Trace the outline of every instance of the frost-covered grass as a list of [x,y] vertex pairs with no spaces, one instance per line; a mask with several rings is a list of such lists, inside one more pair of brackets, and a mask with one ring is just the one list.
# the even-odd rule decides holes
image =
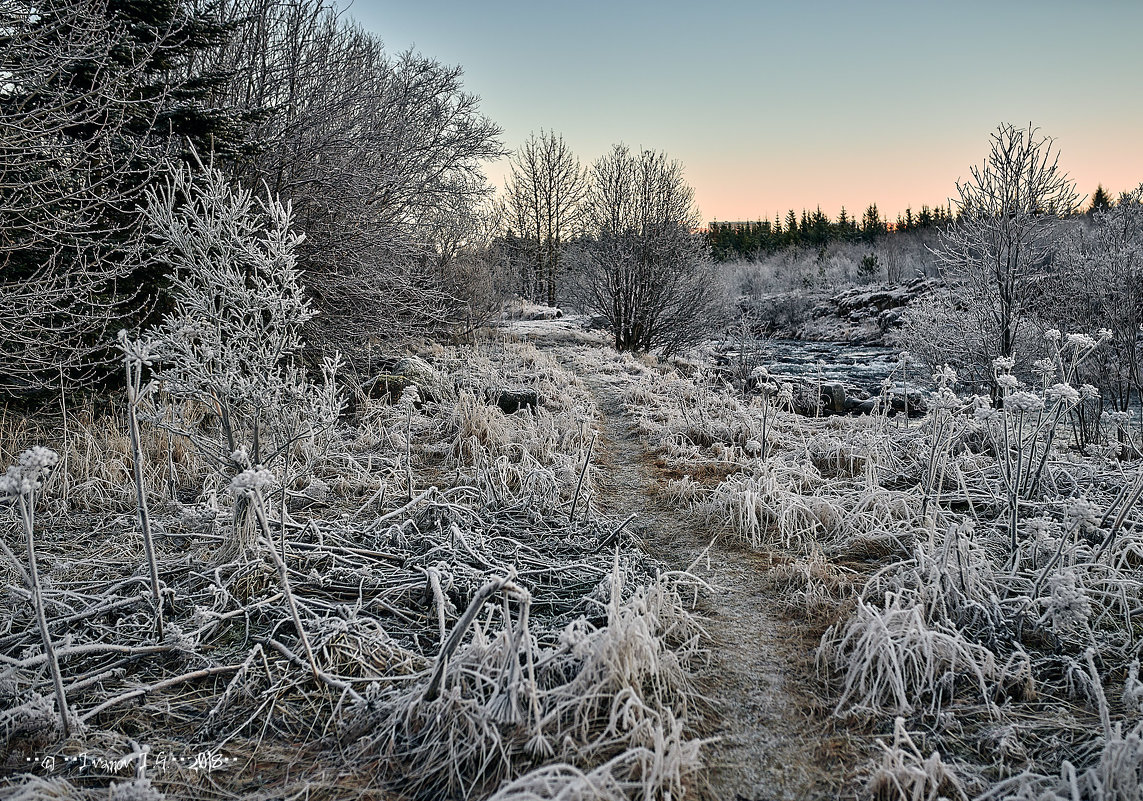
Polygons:
[[[123,414],[69,408],[66,428],[7,416],[1,446],[11,461],[37,441],[61,451],[59,465],[34,495],[33,544],[41,586],[38,606],[19,527],[6,532],[2,566],[11,614],[0,619],[0,734],[11,753],[136,752],[137,748],[208,749],[243,759],[213,779],[254,794],[257,774],[278,795],[333,780],[285,768],[299,742],[309,764],[335,764],[339,782],[405,790],[411,796],[521,799],[683,797],[701,778],[700,703],[688,678],[701,641],[701,624],[684,602],[697,579],[665,572],[619,536],[593,505],[595,400],[580,377],[532,344],[483,344],[473,348],[433,348],[406,364],[396,392],[360,398],[336,427],[292,442],[272,470],[213,463],[187,438],[163,425],[161,394],[142,414],[143,486],[150,501],[161,599],[154,602],[131,484],[134,465]],[[714,533],[776,555],[767,578],[779,605],[820,633],[819,682],[840,731],[883,744],[862,791],[875,798],[1138,799],[1143,710],[1143,533],[1140,521],[1143,465],[1120,457],[1116,431],[1081,454],[1068,436],[1071,414],[1091,391],[1072,385],[1069,371],[1097,341],[1060,336],[1056,360],[1023,385],[1014,364],[997,363],[1003,403],[961,395],[950,371],[936,375],[927,418],[908,424],[885,415],[809,419],[793,415],[782,386],[746,398],[711,372],[582,347],[562,351],[577,372],[613,381],[663,475],[663,495],[706,520]],[[25,786],[77,797],[105,797],[112,774],[42,773]],[[172,768],[144,776],[169,795],[210,796],[205,775]],[[63,741],[53,671],[36,611],[42,610],[67,700],[71,739]],[[202,438],[222,435],[218,415],[181,410]],[[536,406],[507,414],[496,404],[503,390],[536,395]],[[83,491],[95,475],[116,491]],[[248,548],[227,547],[243,524]]]
[[[62,452],[57,468],[24,496],[37,510],[29,543],[37,559],[40,593],[30,587],[24,538],[5,528],[0,577],[8,588],[0,620],[0,734],[9,790],[35,797],[99,798],[326,797],[358,791],[363,797],[564,798],[607,798],[686,797],[702,769],[699,732],[703,707],[690,682],[692,662],[701,654],[702,627],[684,599],[693,597],[696,578],[666,571],[628,543],[592,504],[594,467],[588,461],[596,406],[578,378],[531,345],[483,344],[474,348],[434,348],[412,363],[408,384],[397,396],[363,397],[334,427],[290,443],[271,467],[212,461],[192,440],[162,427],[165,397],[154,393],[141,413],[143,472],[159,580],[159,609],[152,595],[132,480],[134,462],[122,411],[67,410],[66,426],[8,417],[1,446],[10,457],[35,440]],[[535,392],[536,406],[505,415],[496,402],[502,389]],[[218,415],[201,413],[194,435],[226,442]],[[64,758],[81,752],[127,761],[125,767],[79,765]],[[156,756],[213,754],[214,772]],[[53,665],[59,664],[67,717],[61,719]],[[80,490],[96,479],[109,487],[101,493]],[[146,769],[137,773],[143,748],[151,749]],[[44,652],[47,629],[55,658]]]
[[1076,384],[1077,367],[1100,345],[1100,338],[1048,332],[1051,357],[1023,372],[1010,360],[996,361],[1000,400],[959,395],[954,371],[935,374],[927,418],[907,426],[882,414],[856,418],[805,419],[787,412],[780,386],[746,398],[714,374],[631,370],[631,362],[616,357],[617,375],[627,375],[624,402],[667,473],[663,492],[676,503],[704,512],[712,525],[751,548],[779,552],[771,577],[786,606],[825,628],[817,659],[836,714],[853,732],[882,731],[898,717],[892,746],[870,780],[867,793],[877,798],[1140,798],[1138,742],[1143,725],[1138,663],[1143,650],[1143,464],[1128,460],[1114,419],[1106,421],[1102,443],[1076,449],[1072,420],[1095,390]]

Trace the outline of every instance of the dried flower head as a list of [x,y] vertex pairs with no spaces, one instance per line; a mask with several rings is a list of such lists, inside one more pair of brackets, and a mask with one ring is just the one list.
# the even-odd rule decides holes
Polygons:
[[1087,350],[1095,347],[1097,343],[1091,336],[1085,334],[1073,333],[1066,336],[1065,347],[1071,347],[1077,350]]
[[247,449],[243,445],[231,453],[229,458],[232,463],[238,467],[247,468],[249,467],[251,463]]
[[1044,359],[1036,360],[1033,364],[1032,369],[1035,374],[1045,381],[1057,375],[1057,364],[1051,359]]
[[931,409],[938,410],[943,410],[950,411],[959,409],[962,404],[960,398],[950,389],[946,386],[942,386],[930,395],[929,405]]
[[1097,528],[1102,516],[1098,507],[1093,503],[1085,498],[1077,498],[1068,505],[1065,511],[1066,523],[1069,529],[1076,528],[1087,530]]
[[950,366],[946,364],[933,375],[933,379],[936,384],[943,387],[950,387],[956,383],[957,379],[957,372]]
[[33,471],[46,471],[58,464],[59,456],[55,451],[41,446],[35,446],[22,453],[18,459],[18,465],[25,470]]
[[1092,610],[1087,594],[1075,571],[1070,569],[1060,571],[1049,578],[1050,596],[1046,604],[1047,608],[1044,618],[1051,621],[1053,631],[1057,634],[1063,634],[1086,630],[1088,628]]
[[1024,527],[1034,542],[1041,545],[1045,545],[1047,537],[1052,533],[1055,528],[1055,522],[1050,518],[1042,516],[1025,521]]
[[42,479],[57,463],[59,459],[57,452],[41,446],[35,446],[23,452],[19,457],[15,465],[9,467],[0,479],[0,496],[11,497],[26,495],[40,488]]
[[1044,401],[1040,396],[1034,393],[1025,391],[1011,393],[1005,400],[1005,408],[1017,412],[1029,413],[1039,411],[1044,408]]
[[1015,390],[1018,386],[1018,382],[1015,376],[1007,373],[996,376],[997,385],[1002,389],[1007,390]]
[[231,491],[236,494],[262,492],[273,487],[275,483],[273,472],[261,467],[245,469],[233,479],[230,486]]
[[129,364],[133,365],[142,365],[150,367],[155,357],[155,352],[160,344],[155,340],[138,338],[131,340],[128,333],[125,329],[121,329],[117,335],[119,346]]
[[1130,413],[1123,411],[1114,411],[1106,414],[1106,418],[1110,424],[1122,428],[1126,426],[1130,421]]
[[1057,383],[1047,389],[1045,394],[1049,401],[1062,403],[1066,405],[1072,405],[1078,403],[1080,399],[1080,392],[1070,385],[1063,383]]
[[999,416],[999,412],[994,408],[987,406],[979,406],[974,409],[973,414],[975,419],[981,422],[988,422],[997,419]]
[[404,389],[398,402],[398,406],[403,409],[407,410],[422,402],[418,387],[415,385],[409,385]]

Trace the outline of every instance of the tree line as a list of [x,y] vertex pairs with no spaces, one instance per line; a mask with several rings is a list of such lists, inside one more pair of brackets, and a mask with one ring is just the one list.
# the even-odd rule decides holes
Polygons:
[[[882,216],[875,202],[867,207],[860,218],[851,216],[843,206],[836,219],[832,219],[818,207],[812,212],[803,209],[800,216],[791,208],[782,220],[777,214],[773,220],[726,222],[712,221],[706,232],[713,256],[718,262],[753,259],[790,248],[822,248],[834,243],[865,243],[871,245],[885,235],[945,229],[949,223],[958,221],[971,210],[968,206],[950,201],[946,205],[922,206],[919,212],[914,212],[910,206],[892,222]],[[1090,198],[1086,214],[1105,211],[1117,202],[1100,184]],[[1131,193],[1123,192],[1119,199],[1125,199]]]
[[924,206],[916,213],[909,207],[894,223],[883,217],[875,202],[867,207],[860,218],[851,216],[843,206],[836,219],[832,219],[818,207],[812,212],[803,209],[800,216],[791,208],[783,219],[777,216],[772,220],[733,222],[710,222],[707,233],[714,258],[719,261],[749,259],[795,247],[822,248],[836,242],[861,242],[872,244],[887,234],[929,230],[946,225],[954,216],[950,206]]
[[144,190],[170,182],[181,169],[221,171],[229,181],[288,208],[292,226],[305,235],[298,245],[299,268],[318,311],[307,337],[321,349],[350,349],[376,335],[435,331],[466,317],[453,268],[455,254],[480,233],[479,209],[492,191],[480,169],[482,160],[505,155],[499,131],[461,84],[461,70],[411,52],[394,54],[323,0],[155,0],[48,0],[0,5],[0,254],[0,390],[18,394],[96,380],[108,362],[114,330],[152,321],[169,308],[174,266],[143,223]]

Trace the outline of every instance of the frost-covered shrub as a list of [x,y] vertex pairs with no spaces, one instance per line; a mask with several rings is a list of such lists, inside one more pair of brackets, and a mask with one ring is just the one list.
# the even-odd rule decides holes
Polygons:
[[150,191],[144,215],[152,237],[160,241],[173,270],[173,309],[150,334],[154,338],[155,378],[178,412],[176,426],[217,463],[237,469],[280,460],[294,441],[330,429],[342,405],[335,386],[336,360],[326,360],[321,384],[310,383],[295,358],[302,346],[302,326],[314,316],[301,284],[296,252],[304,236],[292,229],[290,207],[274,199],[264,201],[228,181],[219,170],[208,169],[197,174],[188,169],[175,172],[164,187]]
[[1143,320],[1143,185],[1121,196],[1116,205],[1091,214],[1090,221],[1073,225],[1062,240],[1043,298],[1045,315],[1060,328],[1103,327],[1112,332],[1110,340],[1083,369],[1083,379],[1096,385],[1114,410],[1128,410],[1133,394],[1137,402],[1143,395],[1143,355],[1137,335]]

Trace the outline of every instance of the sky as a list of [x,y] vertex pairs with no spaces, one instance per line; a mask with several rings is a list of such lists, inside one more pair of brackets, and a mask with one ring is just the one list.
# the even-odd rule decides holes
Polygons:
[[[391,53],[410,48],[465,70],[464,89],[480,97],[482,111],[502,128],[504,145],[515,148],[540,129],[559,132],[586,165],[618,143],[664,151],[682,163],[705,220],[751,220],[818,207],[834,218],[843,205],[852,216],[874,202],[892,220],[908,206],[944,204],[987,154],[990,134],[1001,123],[1036,126],[1055,141],[1061,167],[1087,196],[1101,183],[1114,194],[1143,183],[1143,68],[1138,49],[1143,26],[1142,1],[975,0],[720,2],[613,0],[339,0],[362,26],[380,36]],[[486,168],[491,181],[501,187],[509,167],[505,159]]]

